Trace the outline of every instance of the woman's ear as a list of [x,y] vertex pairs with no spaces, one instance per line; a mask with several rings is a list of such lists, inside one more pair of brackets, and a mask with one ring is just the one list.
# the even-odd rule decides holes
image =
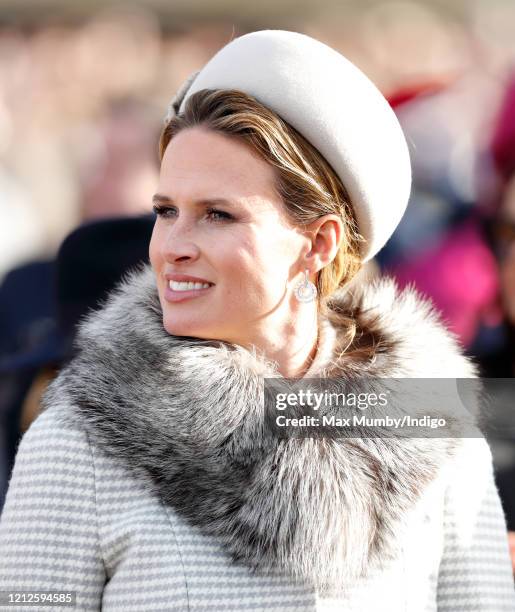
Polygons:
[[306,255],[306,260],[311,263],[313,271],[322,269],[333,261],[339,249],[343,236],[343,225],[341,220],[336,214],[328,214],[317,219],[306,227],[306,231],[311,240],[311,249]]

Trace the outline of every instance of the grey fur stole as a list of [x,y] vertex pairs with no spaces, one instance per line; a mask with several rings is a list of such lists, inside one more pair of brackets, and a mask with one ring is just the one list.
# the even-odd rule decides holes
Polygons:
[[[46,390],[43,407],[66,398],[70,406],[70,416],[85,426],[92,441],[107,453],[123,462],[135,477],[149,483],[167,505],[205,532],[218,537],[235,563],[242,563],[257,573],[284,572],[294,580],[306,581],[326,593],[337,593],[357,579],[379,569],[399,554],[399,539],[408,513],[460,444],[457,438],[432,439],[416,438],[400,440],[393,438],[279,439],[263,427],[263,376],[277,376],[272,364],[240,346],[218,341],[168,335],[162,326],[162,313],[152,269],[146,264],[126,276],[99,311],[91,312],[81,323],[76,345],[78,353]],[[476,377],[475,365],[463,356],[454,337],[445,329],[431,305],[410,289],[400,292],[392,278],[382,278],[348,292],[338,291],[330,299],[330,320],[338,332],[333,361],[325,376],[424,377]],[[359,328],[353,344],[344,351],[338,343],[344,316],[356,319]]]

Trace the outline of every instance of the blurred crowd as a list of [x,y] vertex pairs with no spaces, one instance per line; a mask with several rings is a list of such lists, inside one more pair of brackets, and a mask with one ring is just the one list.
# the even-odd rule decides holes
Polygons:
[[[412,195],[405,217],[393,237],[371,265],[374,273],[393,273],[402,285],[412,283],[432,300],[469,355],[475,359],[483,377],[511,379],[515,376],[515,41],[515,4],[506,2],[473,2],[460,18],[431,5],[397,2],[321,12],[306,19],[294,14],[287,23],[247,22],[245,26],[224,19],[190,22],[187,27],[163,22],[156,13],[137,5],[109,7],[78,22],[0,27],[0,505],[1,509],[18,440],[37,413],[39,395],[71,353],[74,326],[88,309],[96,307],[125,270],[144,259],[152,227],[151,200],[158,174],[157,140],[169,99],[186,77],[233,37],[263,27],[292,29],[310,34],[335,47],[365,71],[386,95],[404,128],[411,151],[414,177]],[[502,414],[492,444],[497,477],[510,531],[515,531],[515,428],[511,414]]]

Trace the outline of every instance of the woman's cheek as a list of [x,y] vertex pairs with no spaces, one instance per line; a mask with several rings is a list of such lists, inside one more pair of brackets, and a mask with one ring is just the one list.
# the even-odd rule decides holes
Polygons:
[[159,269],[163,260],[160,250],[160,245],[161,237],[159,228],[156,223],[153,230],[149,245],[149,259],[152,266],[155,272],[159,272]]

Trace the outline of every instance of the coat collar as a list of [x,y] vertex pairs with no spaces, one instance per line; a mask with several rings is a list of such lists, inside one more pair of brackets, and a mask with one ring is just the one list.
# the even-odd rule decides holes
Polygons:
[[[77,354],[48,388],[43,399],[43,409],[66,397],[71,418],[78,419],[96,445],[125,464],[136,478],[149,482],[165,503],[206,533],[217,536],[235,561],[261,572],[283,572],[328,592],[372,572],[399,554],[398,534],[408,513],[459,446],[457,438],[406,439],[380,438],[321,440],[281,440],[262,429],[262,379],[274,373],[274,364],[239,346],[219,341],[169,335],[162,326],[162,313],[153,272],[148,264],[128,274],[99,311],[91,312],[81,323],[76,342]],[[321,333],[317,356],[305,376],[474,377],[477,369],[461,352],[455,338],[444,328],[431,305],[410,288],[401,292],[391,278],[384,277],[349,291],[338,290],[327,302],[328,309],[320,318]],[[348,322],[357,325],[349,346]]]

